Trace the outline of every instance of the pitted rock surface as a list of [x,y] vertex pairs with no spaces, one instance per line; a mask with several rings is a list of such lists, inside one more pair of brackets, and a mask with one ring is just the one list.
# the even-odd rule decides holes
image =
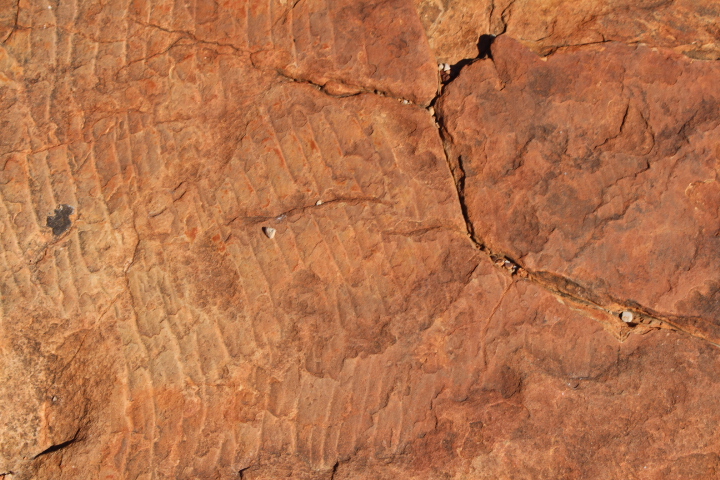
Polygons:
[[[428,479],[714,478],[720,469],[718,313],[717,65],[693,58],[713,58],[712,24],[695,21],[716,16],[711,6],[682,2],[602,7],[580,1],[544,38],[527,34],[552,11],[533,2],[480,6],[488,25],[451,0],[435,18],[430,3],[405,0],[224,2],[32,2],[0,2],[0,402],[0,477],[4,479]],[[448,85],[440,86],[437,63],[477,56],[478,35],[500,34],[489,58],[468,65]],[[557,49],[597,38],[598,33],[632,45],[612,43]],[[637,321],[627,326],[618,315],[629,310]],[[630,24],[659,25],[640,35]],[[543,61],[510,35],[549,57]],[[687,37],[702,42],[691,55]]]

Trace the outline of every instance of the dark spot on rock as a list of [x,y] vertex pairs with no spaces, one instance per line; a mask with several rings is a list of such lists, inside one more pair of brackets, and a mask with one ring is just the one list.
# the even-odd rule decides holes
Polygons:
[[528,83],[531,90],[534,94],[543,97],[549,97],[554,90],[555,82],[555,77],[552,70],[549,68],[537,68],[539,69],[533,70],[529,73],[530,77]]
[[534,205],[520,205],[512,210],[508,218],[511,219],[510,223],[506,228],[506,233],[507,237],[515,248],[511,255],[517,258],[530,252],[540,252],[548,239],[549,230],[540,222],[536,213]]
[[46,226],[52,228],[54,236],[58,236],[68,230],[72,223],[69,217],[75,211],[73,207],[65,204],[60,204],[55,210],[55,215],[47,217],[47,222]]
[[[695,289],[688,298],[678,303],[678,305],[681,309],[694,315],[698,315],[715,320],[720,312],[720,282],[709,280],[702,289]],[[720,323],[717,319],[715,323]]]

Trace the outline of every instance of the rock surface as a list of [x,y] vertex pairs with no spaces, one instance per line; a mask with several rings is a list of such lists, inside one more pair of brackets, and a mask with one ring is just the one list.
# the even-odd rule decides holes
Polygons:
[[[720,470],[718,310],[719,138],[716,88],[720,66],[682,56],[692,35],[704,42],[697,57],[712,58],[711,26],[696,22],[718,14],[700,3],[642,4],[619,16],[622,5],[582,3],[544,39],[524,33],[516,18],[543,21],[548,10],[531,2],[478,7],[461,22],[464,4],[449,2],[434,20],[430,3],[403,1],[271,1],[192,5],[172,2],[0,2],[0,243],[0,475],[4,480],[165,478],[496,479],[714,478]],[[670,18],[685,37],[659,27],[644,34],[663,50],[612,43],[555,51],[544,62],[510,34],[544,54],[601,33],[608,39],[636,42],[635,22],[647,22],[650,14],[660,26]],[[501,32],[492,47],[492,58],[467,65],[429,110],[439,86],[437,63],[476,56],[477,35]],[[632,311],[634,323],[620,321],[620,311]]]
[[720,97],[710,86],[720,81],[720,70],[715,63],[696,62],[670,53],[613,43],[559,52],[545,61],[505,35],[493,43],[492,60],[481,60],[468,67],[447,89],[437,109],[447,127],[453,154],[463,171],[468,217],[478,238],[493,251],[514,258],[539,281],[613,311],[635,310],[638,315],[661,320],[719,344],[720,340],[720,182]]
[[570,2],[559,0],[416,0],[417,10],[439,62],[454,64],[464,59],[476,57],[475,43],[480,35],[488,34],[512,36],[541,55],[547,55],[559,48],[615,41],[671,48],[692,58],[711,60],[720,58],[720,33],[717,20],[720,15],[720,6],[716,3],[694,0],[671,1],[667,0],[583,0]]

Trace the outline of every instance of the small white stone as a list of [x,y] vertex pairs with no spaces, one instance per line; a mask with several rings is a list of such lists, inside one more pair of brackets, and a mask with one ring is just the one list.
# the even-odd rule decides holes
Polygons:
[[262,227],[262,230],[265,235],[270,239],[273,239],[275,235],[276,231],[277,230],[271,227]]
[[405,99],[401,101],[403,102],[402,103],[406,105],[410,104],[410,101]]
[[315,205],[318,206],[322,205],[323,203],[323,201],[322,200],[318,200]]
[[621,314],[621,320],[626,323],[632,323],[634,318],[632,312],[628,311],[623,311]]
[[450,72],[451,68],[451,66],[449,64],[445,63],[443,69],[446,72]]

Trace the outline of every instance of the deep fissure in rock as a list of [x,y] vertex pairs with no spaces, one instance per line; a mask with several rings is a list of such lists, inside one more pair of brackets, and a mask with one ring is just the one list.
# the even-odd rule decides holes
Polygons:
[[[450,134],[445,127],[444,118],[434,111],[434,107],[443,94],[444,88],[455,80],[465,67],[485,58],[494,61],[491,47],[497,35],[480,35],[477,45],[478,53],[477,57],[464,59],[451,66],[444,79],[442,75],[438,93],[430,104],[443,146],[447,163],[455,184],[459,203],[469,237],[477,249],[489,256],[493,263],[508,270],[512,276],[517,275],[530,281],[556,296],[561,297],[578,305],[605,312],[619,319],[622,311],[631,310],[644,317],[643,323],[656,323],[706,341],[714,346],[720,346],[703,335],[689,330],[680,326],[673,315],[666,315],[640,305],[630,299],[623,302],[613,298],[613,305],[607,306],[593,294],[569,278],[544,272],[529,272],[516,261],[506,255],[492,251],[482,240],[476,237],[474,226],[470,218],[465,195],[466,172],[462,155],[453,158],[450,149]],[[567,288],[573,284],[578,288]]]

